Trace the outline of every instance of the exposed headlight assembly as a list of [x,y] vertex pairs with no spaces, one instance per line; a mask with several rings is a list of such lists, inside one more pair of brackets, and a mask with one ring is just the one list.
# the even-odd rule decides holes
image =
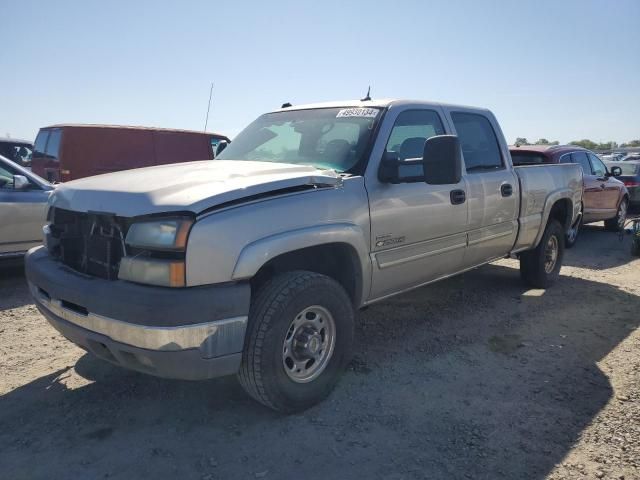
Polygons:
[[[140,253],[123,257],[120,262],[118,278],[138,283],[168,287],[184,287],[186,283],[185,261],[183,253],[186,248],[188,234],[194,222],[192,218],[168,218],[164,219],[144,221],[132,224],[127,233],[125,242],[130,247],[147,251],[152,255]],[[154,252],[158,253],[165,252],[161,255],[153,256]]]
[[168,219],[147,221],[135,223],[130,227],[126,237],[126,243],[130,246],[137,248],[165,250],[182,251],[186,248],[187,237],[190,229],[193,223],[193,219],[189,218],[170,218]]

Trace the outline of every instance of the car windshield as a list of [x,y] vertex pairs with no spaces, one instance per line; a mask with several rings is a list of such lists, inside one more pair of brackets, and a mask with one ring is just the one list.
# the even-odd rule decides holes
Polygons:
[[323,108],[275,112],[263,115],[242,131],[216,159],[221,160],[245,160],[310,165],[322,169],[332,169],[338,172],[349,172],[361,162],[377,121],[380,116],[380,108]]

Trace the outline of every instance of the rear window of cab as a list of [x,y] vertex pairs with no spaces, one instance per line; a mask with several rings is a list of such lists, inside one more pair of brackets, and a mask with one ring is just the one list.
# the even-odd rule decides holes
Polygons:
[[525,151],[515,152],[511,151],[512,162],[514,166],[533,165],[545,163],[549,162],[548,158],[544,155],[540,153],[536,152],[523,152]]

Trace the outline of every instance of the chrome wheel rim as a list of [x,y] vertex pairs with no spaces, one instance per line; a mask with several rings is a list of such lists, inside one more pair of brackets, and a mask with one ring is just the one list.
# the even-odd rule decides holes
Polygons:
[[283,343],[282,358],[284,369],[288,377],[296,383],[306,383],[314,380],[323,372],[332,356],[335,347],[336,331],[334,318],[325,307],[314,305],[306,308],[296,315],[290,324]]
[[567,239],[570,243],[574,242],[577,237],[579,230],[581,222],[579,219],[574,226],[570,229],[569,230],[567,234]]
[[555,268],[557,262],[558,252],[558,241],[555,235],[552,235],[549,239],[545,248],[545,262],[544,266],[546,274],[550,274]]
[[620,205],[618,215],[618,226],[621,230],[624,226],[626,221],[627,208],[627,204],[624,200]]

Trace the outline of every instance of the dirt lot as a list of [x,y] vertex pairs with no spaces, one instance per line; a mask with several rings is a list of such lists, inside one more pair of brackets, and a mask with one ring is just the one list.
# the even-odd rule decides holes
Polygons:
[[163,380],[125,371],[89,356],[60,337],[32,307],[20,268],[0,270],[0,478],[183,478],[187,479],[282,478],[327,479],[358,478],[405,479],[640,478],[640,259],[631,260],[628,237],[621,244],[616,235],[591,226],[566,257],[560,283],[548,291],[527,290],[519,281],[516,261],[504,260],[450,280],[380,303],[359,314],[358,345],[352,367],[328,401],[303,414],[284,418],[248,400],[233,377],[198,383]]

